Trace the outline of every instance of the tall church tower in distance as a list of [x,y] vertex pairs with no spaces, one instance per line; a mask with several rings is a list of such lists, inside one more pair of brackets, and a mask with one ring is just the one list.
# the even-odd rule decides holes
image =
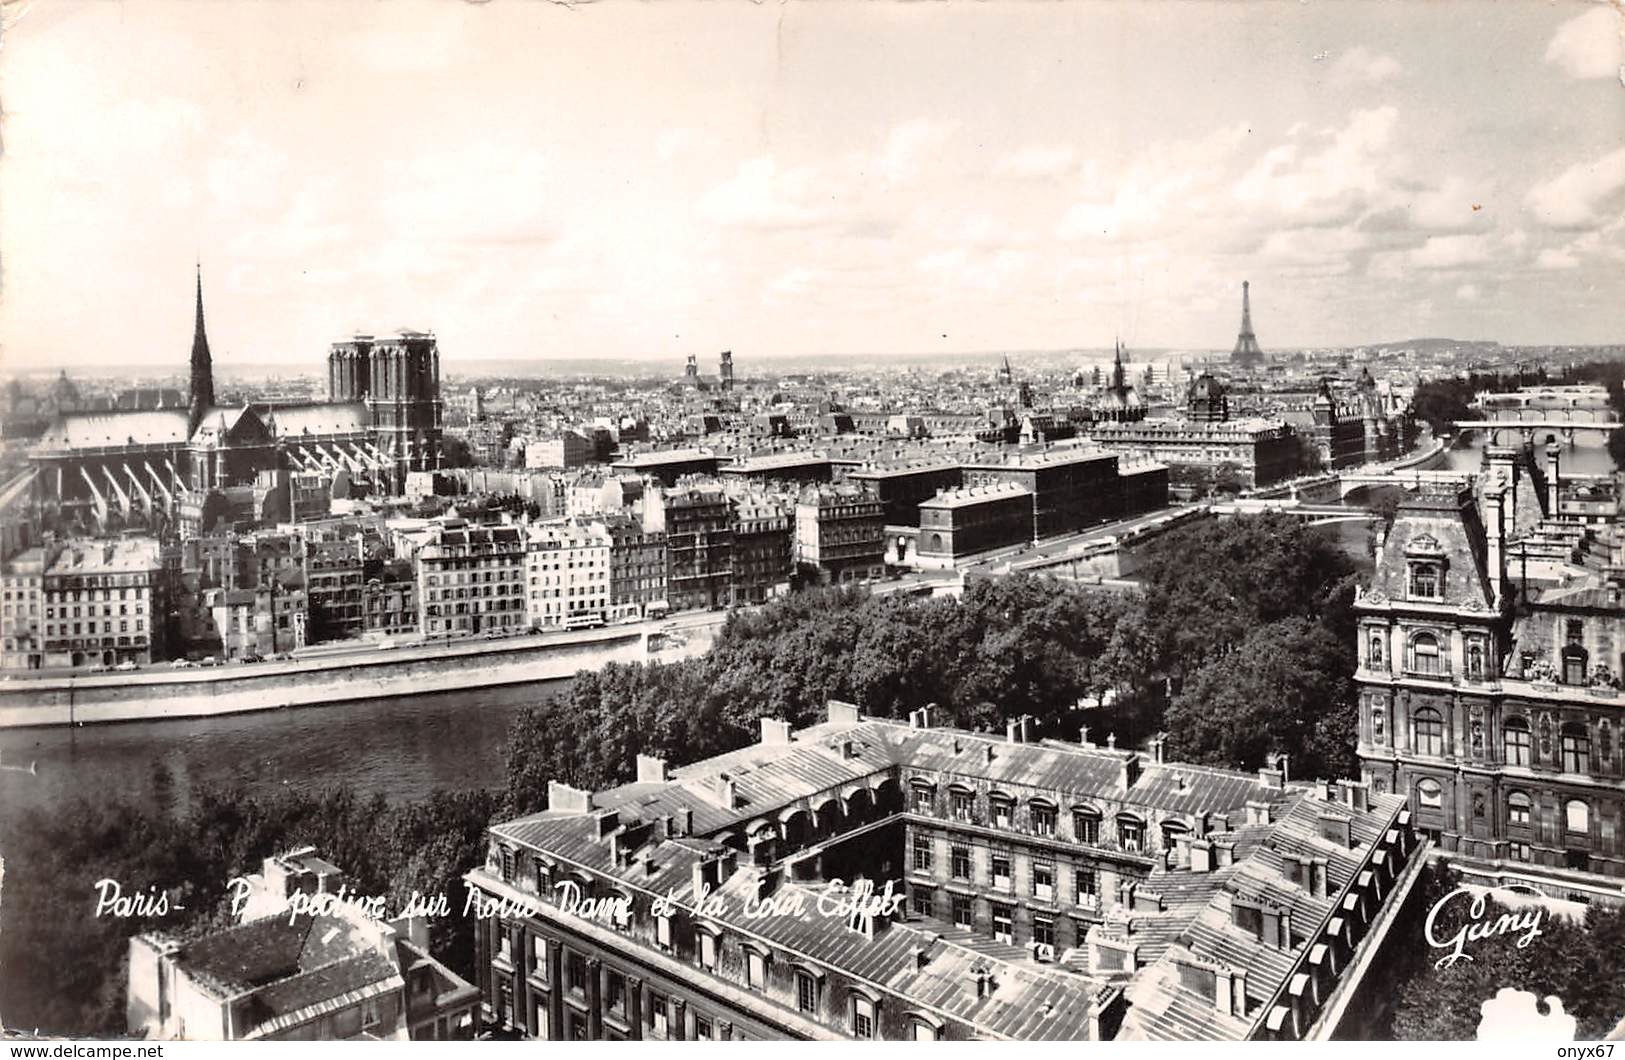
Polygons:
[[442,403],[440,395],[440,361],[436,337],[432,333],[404,330],[390,337],[358,336],[332,345],[329,354],[329,394],[333,402],[360,402],[366,405],[368,428],[376,445],[393,462],[392,486],[398,491],[404,488],[406,473],[438,469],[442,455]]
[[195,432],[199,423],[210,407],[215,406],[215,394],[212,373],[212,359],[206,336],[203,302],[201,290],[201,264],[197,267],[196,290],[195,328],[190,360],[188,415],[188,437]]

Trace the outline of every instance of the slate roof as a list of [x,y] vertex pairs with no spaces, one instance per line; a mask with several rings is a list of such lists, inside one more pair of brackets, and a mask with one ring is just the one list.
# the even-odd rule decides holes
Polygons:
[[1470,491],[1450,487],[1425,489],[1401,502],[1392,527],[1378,557],[1365,602],[1372,603],[1371,592],[1377,592],[1391,601],[1404,601],[1409,597],[1408,570],[1410,558],[1437,557],[1445,563],[1443,599],[1426,601],[1429,605],[1457,610],[1491,612],[1493,596],[1488,576],[1486,533]]
[[[762,742],[672,771],[665,781],[641,781],[591,795],[589,811],[551,810],[492,826],[491,834],[549,857],[560,870],[602,878],[618,889],[693,903],[694,865],[725,849],[719,837],[830,797],[887,781],[984,782],[1017,798],[1042,796],[1062,808],[1105,801],[1129,811],[1229,814],[1233,828],[1212,836],[1234,844],[1234,864],[1209,872],[1155,867],[1142,889],[1162,896],[1158,911],[1115,911],[1108,931],[1131,932],[1148,967],[1135,979],[1129,1014],[1145,1037],[1242,1037],[1252,1020],[1220,1015],[1210,999],[1188,996],[1164,961],[1177,951],[1249,971],[1248,995],[1260,1009],[1297,959],[1297,952],[1273,950],[1230,925],[1229,899],[1240,896],[1291,909],[1299,932],[1308,931],[1330,912],[1332,898],[1316,898],[1283,875],[1281,856],[1301,852],[1327,859],[1328,893],[1335,896],[1361,865],[1359,850],[1340,850],[1318,834],[1321,813],[1350,817],[1355,841],[1368,845],[1404,803],[1399,796],[1377,796],[1365,815],[1320,799],[1308,789],[1271,787],[1254,776],[1195,766],[1147,763],[1134,776],[1135,753],[1049,742],[1017,744],[989,736],[861,718],[832,720],[794,733],[789,742]],[[750,921],[729,918],[729,929],[894,993],[932,1011],[973,1024],[982,1035],[1023,1040],[1088,1038],[1088,1020],[1106,983],[1066,963],[1039,965],[933,929],[935,921],[891,922],[871,937],[817,917],[776,916]],[[753,869],[733,871],[716,893],[732,908],[758,883]],[[810,908],[824,884],[792,882],[782,870],[774,896],[802,894]],[[610,839],[653,824],[647,838],[636,834],[636,856],[616,862]],[[993,970],[996,988],[983,996],[967,986],[977,960]],[[1246,805],[1262,801],[1272,806],[1273,823],[1244,826]],[[659,820],[692,813],[692,830],[668,838]],[[618,816],[601,839],[600,816],[610,809]],[[732,781],[732,802],[725,802],[719,779]]]
[[[1239,828],[1227,837],[1236,843],[1233,863],[1206,871],[1183,869],[1154,872],[1141,887],[1164,897],[1166,909],[1131,913],[1132,932],[1114,928],[1141,943],[1140,955],[1152,962],[1134,977],[1126,992],[1129,1006],[1119,1037],[1129,1039],[1210,1041],[1246,1038],[1335,907],[1336,899],[1360,871],[1367,855],[1405,803],[1402,795],[1373,795],[1365,812],[1321,797],[1312,787],[1282,791],[1272,810],[1272,821]],[[1246,974],[1246,1016],[1219,1011],[1212,997],[1192,990],[1180,981],[1177,963],[1189,959],[1217,965]],[[1236,897],[1290,912],[1292,945],[1281,949],[1234,925],[1230,905]],[[1326,859],[1326,897],[1320,897],[1289,879],[1282,869],[1284,854]],[[1325,814],[1349,821],[1351,846],[1346,847],[1321,835],[1320,821]]]
[[264,411],[264,418],[278,439],[297,439],[303,437],[321,437],[365,434],[369,429],[367,409],[363,402],[349,403],[315,403],[307,405],[274,406]]
[[55,419],[36,445],[38,451],[55,451],[113,447],[131,445],[183,445],[187,440],[188,415],[186,409],[164,409],[160,410],[74,413],[64,414]]
[[300,916],[293,920],[283,911],[205,936],[185,946],[177,956],[177,965],[192,974],[200,983],[212,985],[222,995],[241,993],[367,952],[364,941],[356,937],[352,926],[340,918],[328,916]]

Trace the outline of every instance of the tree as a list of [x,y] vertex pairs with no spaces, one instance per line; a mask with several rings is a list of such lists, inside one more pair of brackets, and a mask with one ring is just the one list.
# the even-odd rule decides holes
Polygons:
[[[1452,951],[1412,945],[1391,949],[1394,1004],[1389,1025],[1372,1028],[1373,1035],[1410,1040],[1474,1040],[1481,1016],[1480,1005],[1505,987],[1530,992],[1541,1000],[1554,995],[1562,1001],[1565,1012],[1578,1018],[1577,1039],[1600,1039],[1625,1016],[1625,910],[1592,906],[1579,921],[1543,910],[1538,934],[1520,947],[1526,933],[1494,934],[1466,943],[1464,957],[1441,968],[1437,962]],[[1418,920],[1444,900],[1431,932],[1435,941],[1449,940],[1471,923],[1493,924],[1497,917],[1513,911],[1492,896],[1486,902],[1481,917],[1471,916],[1471,903],[1458,898],[1444,901],[1460,884],[1460,877],[1444,866],[1426,866],[1409,903]]]
[[1215,658],[1197,670],[1168,708],[1169,758],[1248,771],[1262,766],[1269,753],[1287,753],[1291,776],[1338,778],[1358,775],[1354,752],[1355,700],[1345,646],[1323,626],[1307,618],[1289,618],[1260,627],[1244,638],[1236,650]]

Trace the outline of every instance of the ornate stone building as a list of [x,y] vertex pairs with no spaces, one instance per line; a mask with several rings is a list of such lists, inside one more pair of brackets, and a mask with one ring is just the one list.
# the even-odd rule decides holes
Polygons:
[[1618,675],[1625,665],[1625,615],[1618,585],[1599,573],[1574,584],[1532,588],[1516,599],[1505,568],[1514,494],[1494,471],[1477,506],[1470,490],[1430,490],[1405,501],[1380,552],[1371,586],[1359,595],[1359,753],[1365,778],[1375,790],[1407,795],[1419,826],[1444,848],[1464,856],[1463,867],[1489,878],[1540,878],[1539,887],[1560,895],[1625,897],[1619,886],[1598,877],[1625,878],[1625,763],[1620,758],[1619,735],[1625,708]]

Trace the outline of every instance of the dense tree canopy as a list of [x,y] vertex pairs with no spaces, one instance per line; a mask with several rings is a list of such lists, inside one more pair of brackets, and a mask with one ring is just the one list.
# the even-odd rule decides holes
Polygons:
[[[399,911],[415,889],[422,894],[445,893],[454,910],[463,907],[462,873],[483,858],[485,830],[499,803],[483,791],[437,793],[424,800],[394,807],[344,788],[250,796],[238,790],[193,790],[184,814],[166,804],[167,781],[161,778],[158,803],[82,799],[71,806],[35,811],[8,825],[5,834],[4,902],[0,904],[0,1001],[8,1026],[80,1035],[124,1034],[128,938],[146,930],[194,931],[227,923],[227,888],[230,878],[259,870],[263,857],[309,843],[342,868],[359,893],[387,895],[389,908]],[[167,888],[168,915],[154,917],[95,916],[98,880],[116,880],[127,895]],[[454,915],[431,920],[430,941],[436,955],[467,977],[474,971],[472,922]]]
[[[1625,910],[1591,906],[1580,921],[1543,913],[1538,933],[1525,947],[1518,944],[1525,934],[1493,934],[1466,944],[1465,957],[1441,968],[1436,963],[1452,951],[1420,945],[1389,945],[1394,1001],[1388,1025],[1369,1029],[1374,1036],[1413,1040],[1475,1040],[1482,1005],[1504,987],[1530,992],[1542,1001],[1553,995],[1561,1001],[1565,1012],[1578,1019],[1577,1040],[1599,1040],[1625,1016]],[[1454,891],[1461,880],[1449,870],[1429,866],[1409,904],[1421,915]],[[1457,898],[1445,903],[1431,931],[1435,940],[1448,941],[1472,921],[1470,903]],[[1510,909],[1491,898],[1477,922],[1491,924]]]

